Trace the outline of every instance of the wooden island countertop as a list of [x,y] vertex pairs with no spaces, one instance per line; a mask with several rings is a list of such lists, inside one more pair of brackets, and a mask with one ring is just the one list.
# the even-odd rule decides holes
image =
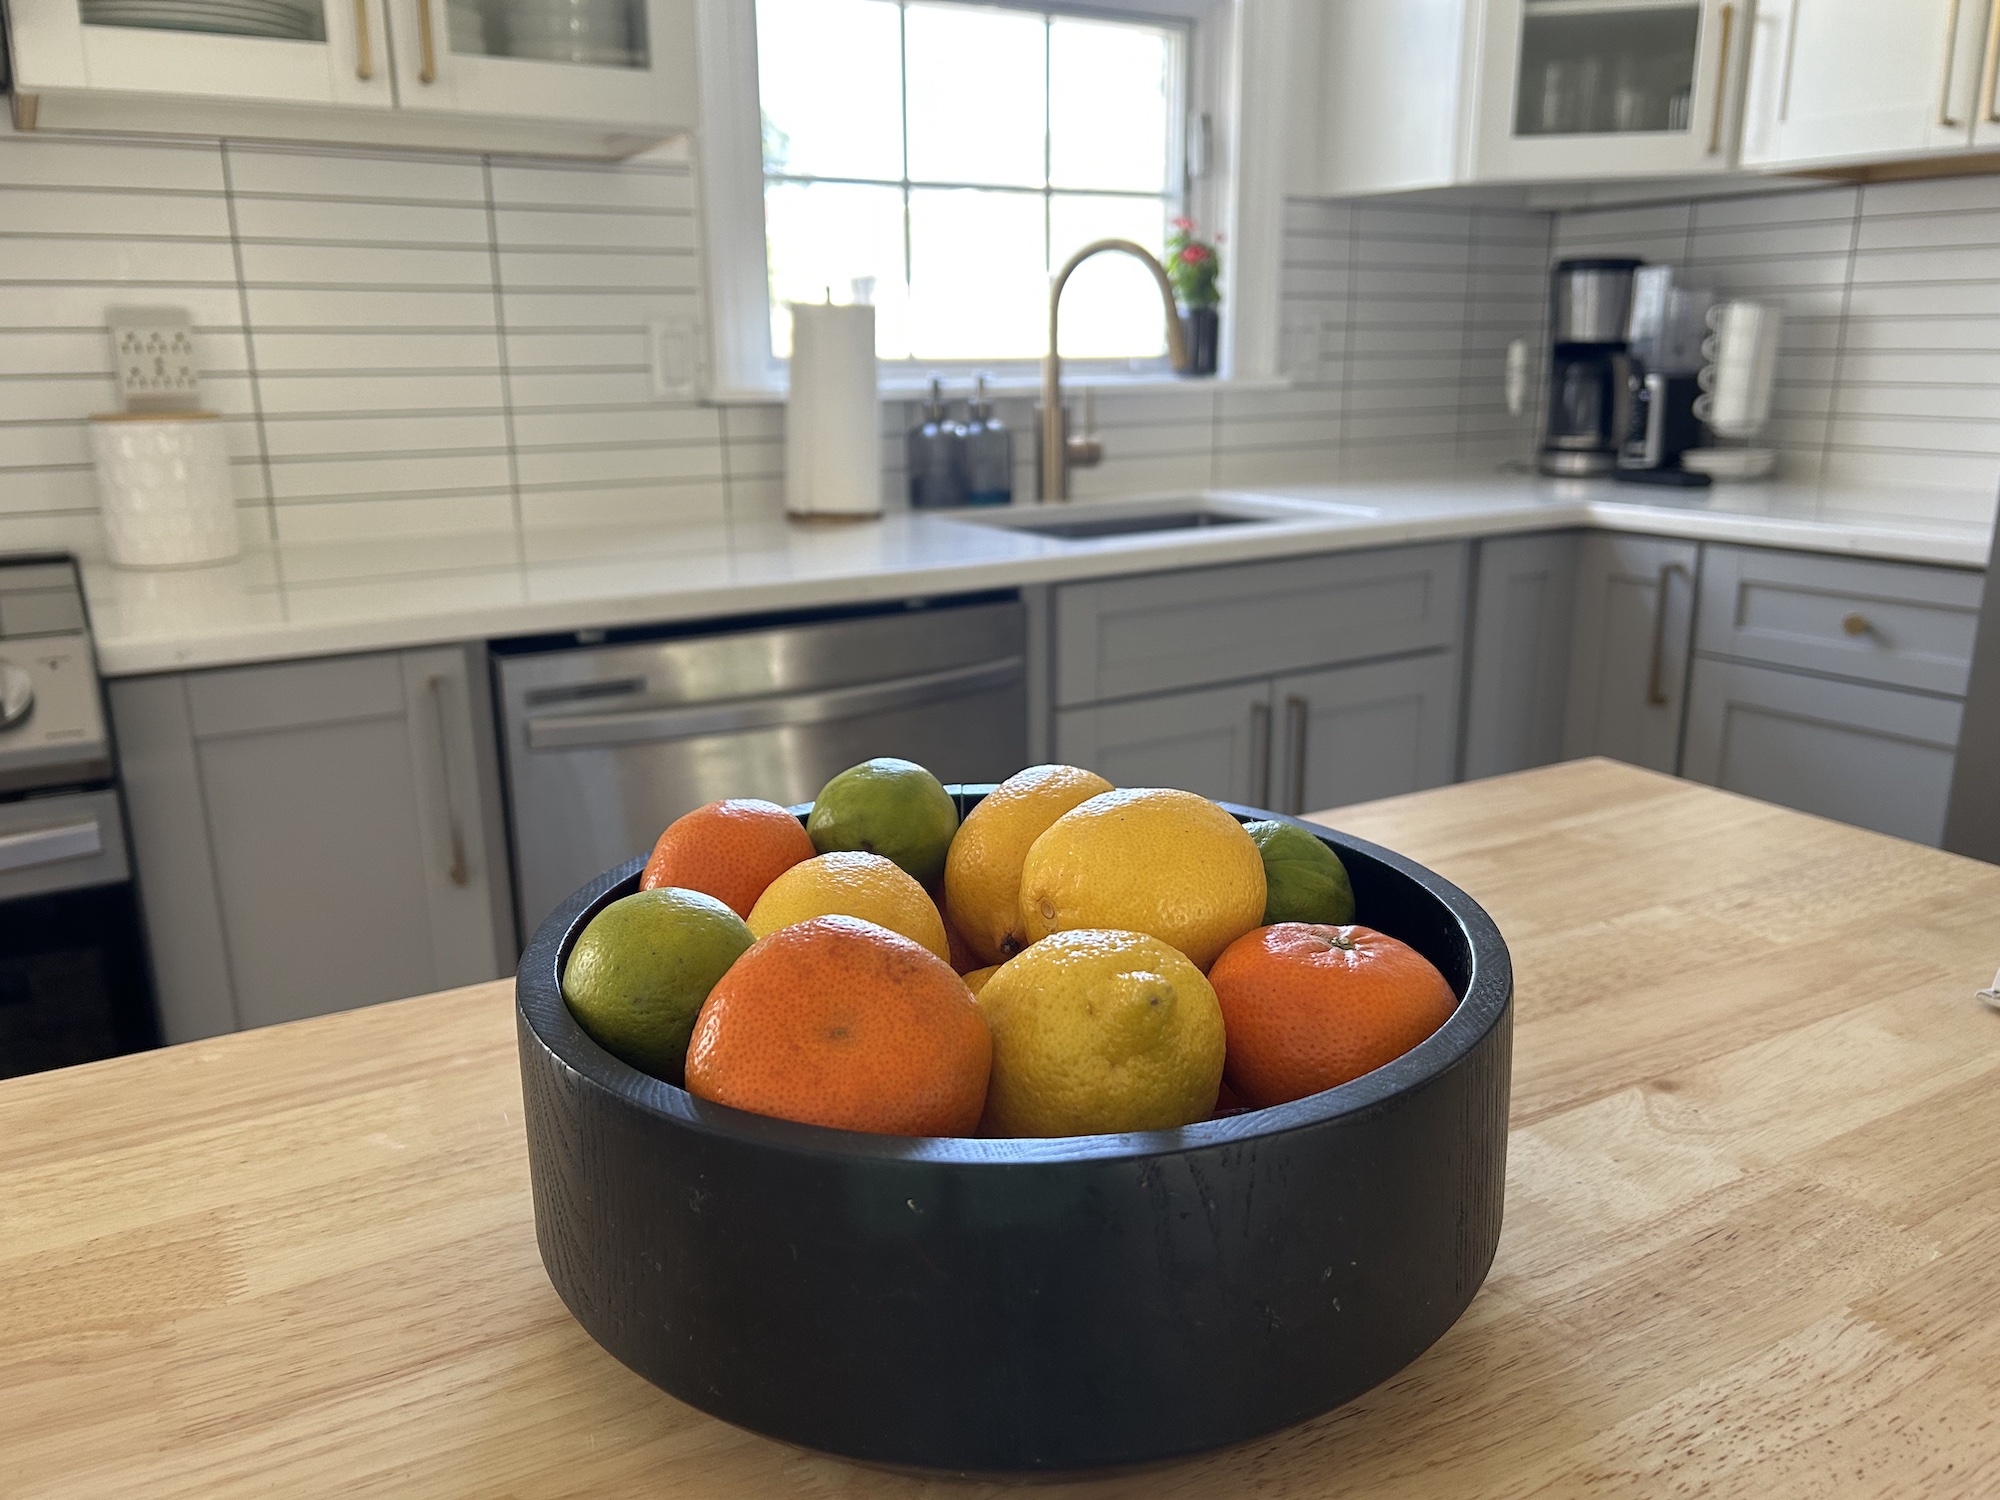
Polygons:
[[[1061,1496],[1972,1496],[2000,1494],[2000,1017],[1973,999],[2000,962],[2000,869],[1601,761],[1555,767],[1320,815],[1435,867],[1488,906],[1515,955],[1518,1007],[1505,1229],[1489,1280],[1459,1324],[1401,1375],[1342,1409],[1267,1439],[1164,1469],[1063,1486]],[[0,1493],[10,1497],[439,1496],[959,1496],[985,1487],[878,1472],[783,1447],[709,1419],[652,1388],[593,1345],[556,1298],[536,1257],[509,984],[501,982],[0,1084]]]

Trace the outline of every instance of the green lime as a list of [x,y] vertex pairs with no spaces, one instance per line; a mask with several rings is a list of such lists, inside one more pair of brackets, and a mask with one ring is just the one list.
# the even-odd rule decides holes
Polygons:
[[1302,828],[1269,819],[1244,825],[1262,855],[1268,893],[1263,920],[1265,925],[1287,922],[1344,925],[1354,922],[1355,905],[1349,877],[1340,859],[1326,844]]
[[579,936],[562,977],[563,996],[574,1017],[593,1039],[623,1061],[669,1083],[683,1083],[687,1048],[699,1011],[711,989],[754,940],[743,920],[723,902],[694,890],[663,887],[620,898],[599,911]]
[[956,805],[939,781],[925,768],[906,760],[881,756],[837,774],[820,790],[806,827],[817,852],[862,851],[886,857],[926,887],[934,886],[942,875],[947,854],[959,821]]

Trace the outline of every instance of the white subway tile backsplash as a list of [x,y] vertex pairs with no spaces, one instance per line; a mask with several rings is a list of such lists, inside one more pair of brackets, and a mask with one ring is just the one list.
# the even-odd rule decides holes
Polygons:
[[513,370],[644,370],[648,364],[647,335],[636,329],[620,329],[574,332],[510,332],[507,337],[508,363]]
[[322,150],[251,147],[231,144],[227,152],[231,191],[240,194],[269,194],[294,197],[416,202],[420,204],[460,203],[483,207],[486,200],[483,171],[476,159],[429,157],[399,153],[352,153]]
[[105,327],[105,311],[108,307],[133,304],[176,306],[187,310],[196,329],[239,327],[243,318],[239,294],[235,287],[216,285],[99,284],[79,285],[55,281],[38,283],[0,284],[0,328],[11,330],[50,328],[99,330]]
[[220,154],[213,146],[157,143],[100,143],[41,138],[0,137],[0,180],[10,185],[147,191],[184,191],[220,194],[225,190]]
[[48,283],[129,283],[233,286],[236,272],[230,247],[225,241],[165,240],[123,240],[8,235],[0,239],[0,285]]
[[695,259],[691,252],[629,251],[502,250],[498,256],[501,285],[511,294],[526,290],[593,289],[695,291],[697,284]]
[[699,315],[698,301],[691,288],[686,292],[664,291],[510,291],[505,293],[504,310],[508,329],[557,328],[630,328],[643,326],[654,320],[693,319]]
[[226,242],[230,232],[227,203],[221,195],[180,194],[0,187],[0,235],[100,235],[126,237],[213,239]]
[[503,207],[579,207],[583,208],[686,211],[694,208],[691,176],[685,168],[605,167],[586,165],[511,164],[495,161],[491,169],[493,203]]
[[238,194],[233,202],[238,234],[245,240],[292,240],[345,244],[418,244],[471,246],[485,250],[489,236],[487,213],[482,206],[259,197]]
[[272,494],[275,500],[332,499],[352,495],[415,494],[445,491],[505,490],[512,481],[506,454],[498,453],[437,455],[417,453],[343,460],[273,459],[270,464]]
[[267,415],[371,412],[392,414],[462,409],[486,409],[499,411],[505,408],[505,392],[500,374],[462,373],[373,373],[365,375],[326,376],[297,374],[261,375],[258,381],[263,410]]
[[251,286],[410,288],[449,287],[490,289],[493,282],[492,259],[486,248],[463,248],[246,242],[240,248],[244,281]]
[[696,244],[695,220],[687,212],[655,213],[497,208],[493,217],[497,244],[507,248],[592,249],[617,248],[667,250],[693,250]]
[[492,328],[495,323],[495,294],[488,288],[413,290],[283,287],[249,286],[244,294],[253,326],[283,328],[372,328],[386,331],[463,328]]
[[305,372],[415,369],[430,370],[497,370],[500,363],[499,335],[491,329],[465,332],[344,332],[322,333],[256,332],[253,341],[259,373],[267,376],[284,372]]
[[358,455],[405,454],[429,451],[506,450],[507,424],[500,413],[469,413],[465,414],[347,418],[266,418],[265,427],[267,450],[273,460],[351,454]]
[[514,419],[515,443],[520,447],[583,447],[605,444],[693,443],[714,446],[721,442],[717,408],[696,406],[656,407],[550,413],[518,412]]

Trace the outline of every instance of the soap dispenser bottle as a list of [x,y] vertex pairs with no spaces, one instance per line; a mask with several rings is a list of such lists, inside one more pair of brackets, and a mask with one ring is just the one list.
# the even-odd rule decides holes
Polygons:
[[965,502],[970,505],[1006,505],[1012,502],[1013,472],[1013,434],[996,415],[986,393],[986,381],[983,375],[977,378],[975,395],[968,407],[968,418],[963,427],[965,463]]
[[911,508],[957,507],[966,503],[964,436],[958,424],[949,420],[941,391],[941,381],[931,380],[930,397],[906,437],[906,454]]

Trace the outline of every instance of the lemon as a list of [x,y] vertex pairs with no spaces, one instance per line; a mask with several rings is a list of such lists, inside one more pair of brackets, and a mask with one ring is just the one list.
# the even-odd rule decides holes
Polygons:
[[1003,963],[1028,945],[1019,899],[1023,864],[1032,844],[1055,820],[1095,795],[1112,790],[1112,784],[1090,771],[1068,765],[1042,765],[1023,770],[999,785],[966,816],[952,842],[945,865],[944,886],[947,911],[964,940],[983,964]]
[[874,923],[916,942],[949,963],[949,944],[942,917],[927,893],[912,877],[887,858],[872,853],[847,851],[825,854],[800,862],[776,877],[757,900],[748,919],[748,930],[758,939],[817,916],[842,915]]
[[1210,801],[1182,790],[1122,789],[1094,796],[1056,820],[1032,845],[1024,862],[1020,899],[1021,920],[1031,943],[1057,931],[1109,929],[1148,933],[1175,948],[1205,971],[1231,941],[1262,924],[1267,892],[1263,861],[1255,842],[1230,815]]
[[946,855],[959,822],[956,804],[934,775],[913,761],[881,756],[837,774],[821,789],[807,822],[807,833],[819,852],[860,851],[886,856],[924,886],[934,886],[943,871]]
[[673,1084],[682,1083],[685,1058],[696,1018],[710,990],[754,940],[744,922],[727,905],[708,894],[664,886],[621,898],[603,908],[578,936],[561,978],[566,1005],[588,1035],[620,1060]]
[[999,965],[992,965],[967,972],[961,976],[970,991],[976,996],[981,992],[985,985],[998,970]]
[[1267,894],[1263,925],[1291,922],[1343,926],[1354,922],[1355,902],[1348,873],[1337,855],[1324,842],[1302,828],[1272,819],[1245,824],[1245,830],[1258,846],[1266,874]]
[[1215,1104],[1224,1062],[1225,1036],[1221,1007],[1207,979],[1184,955],[1154,937],[1125,931],[1079,930],[1044,938],[993,973],[977,996],[993,1035],[993,1058],[982,1133],[1010,1136],[1066,1136],[1170,1128],[1207,1119]]

